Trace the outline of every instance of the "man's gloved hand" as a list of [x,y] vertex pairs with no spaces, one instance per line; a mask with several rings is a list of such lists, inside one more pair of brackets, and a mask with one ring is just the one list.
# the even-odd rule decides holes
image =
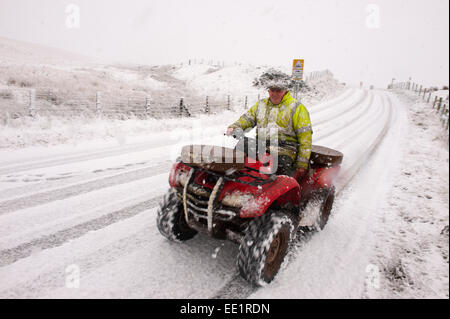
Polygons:
[[245,132],[240,128],[235,128],[232,127],[228,128],[226,133],[224,133],[228,136],[231,136],[237,139],[241,139],[244,135]]
[[297,180],[297,181],[299,180],[306,175],[307,171],[308,170],[303,168],[299,168],[294,172],[293,177],[293,178]]

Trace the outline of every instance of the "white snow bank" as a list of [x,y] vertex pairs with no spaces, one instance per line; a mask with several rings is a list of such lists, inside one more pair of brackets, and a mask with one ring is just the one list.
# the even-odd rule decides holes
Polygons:
[[112,66],[106,66],[104,67],[93,68],[95,69],[93,70],[102,71],[110,75],[114,79],[118,81],[123,81],[129,83],[127,84],[144,86],[149,89],[156,90],[163,90],[168,88],[168,84],[164,82],[159,81],[155,79],[150,76],[141,74],[139,72],[128,69],[124,69],[116,68]]
[[262,67],[240,66],[232,66],[220,67],[205,65],[193,65],[189,66],[182,66],[172,74],[179,79],[186,80],[188,85],[192,87],[200,95],[214,96],[222,99],[228,95],[235,96],[252,96],[256,97],[264,92],[252,87],[253,80],[263,72]]

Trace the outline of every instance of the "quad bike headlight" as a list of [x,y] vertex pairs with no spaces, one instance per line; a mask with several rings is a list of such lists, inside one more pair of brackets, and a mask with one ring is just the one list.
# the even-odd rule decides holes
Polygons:
[[242,193],[238,191],[232,193],[225,196],[222,200],[222,204],[228,206],[237,208],[241,208],[254,200],[254,195],[247,193]]
[[189,171],[189,169],[185,166],[180,163],[176,163],[172,168],[170,173],[169,176],[169,183],[171,187],[181,186],[180,185],[184,186],[185,182],[186,182]]

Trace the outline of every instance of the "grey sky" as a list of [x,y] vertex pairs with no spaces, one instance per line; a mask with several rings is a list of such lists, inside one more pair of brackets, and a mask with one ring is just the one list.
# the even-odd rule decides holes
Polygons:
[[[258,64],[290,65],[293,58],[305,58],[305,72],[329,68],[342,81],[355,84],[361,80],[383,87],[394,77],[405,81],[409,76],[425,85],[437,85],[448,84],[449,71],[449,0],[389,0],[372,1],[350,0],[286,0],[278,1],[256,0],[226,1],[204,0],[115,0],[0,0],[0,36],[47,45],[107,60],[151,64],[159,64],[184,62],[191,58],[203,58],[209,60],[233,62],[251,62]],[[80,28],[67,28],[66,21],[71,13],[66,13],[66,6],[72,3],[80,8]]]

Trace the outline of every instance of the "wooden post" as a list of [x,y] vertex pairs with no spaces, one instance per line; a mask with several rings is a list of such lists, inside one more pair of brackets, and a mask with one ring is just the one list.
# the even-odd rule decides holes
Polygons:
[[101,115],[102,111],[101,96],[101,92],[97,91],[96,94],[96,107],[97,115]]
[[182,117],[183,111],[184,106],[183,97],[180,98],[179,111],[179,117]]
[[205,109],[205,113],[209,113],[209,109],[208,96],[206,96],[206,102]]
[[29,116],[34,116],[35,112],[36,104],[35,106],[36,96],[36,90],[34,89],[30,89],[29,102]]
[[146,101],[145,108],[146,114],[147,116],[150,115],[150,98],[148,97],[146,97]]
[[447,105],[448,104],[444,104],[442,107],[442,109],[440,113],[441,118],[445,113]]
[[419,90],[419,94],[418,94],[420,97],[422,90],[422,85],[421,85]]
[[230,96],[231,95],[227,95],[227,109],[230,110],[231,109]]
[[449,128],[449,115],[447,112],[447,117],[445,126],[445,130],[447,130],[448,132]]
[[437,97],[436,95],[432,106],[433,110],[435,106],[437,101]]
[[428,104],[430,101],[431,96],[431,92],[432,92],[430,88],[428,97],[427,102]]
[[440,108],[442,104],[442,96],[441,98],[440,96],[439,101],[437,108],[437,112],[441,111],[440,110]]
[[424,88],[423,95],[423,101],[425,98],[425,96],[427,89]]
[[247,96],[245,96],[245,99],[244,108],[247,109]]

